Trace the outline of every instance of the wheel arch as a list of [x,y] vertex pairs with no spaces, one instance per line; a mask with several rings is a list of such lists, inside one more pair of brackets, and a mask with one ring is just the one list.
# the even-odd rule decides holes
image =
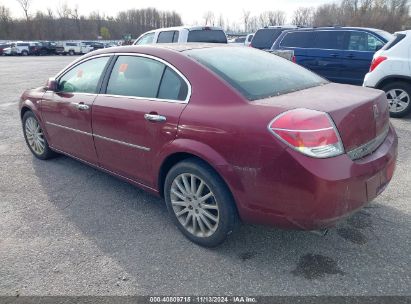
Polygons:
[[194,158],[203,162],[217,173],[222,179],[233,198],[235,198],[233,191],[233,184],[237,187],[243,188],[240,179],[234,172],[233,168],[225,159],[222,155],[207,145],[193,140],[177,139],[170,145],[166,149],[162,154],[161,160],[159,163],[156,185],[160,195],[164,197],[164,183],[168,172],[177,163],[189,158]]
[[400,82],[405,82],[409,84],[411,84],[411,77],[402,75],[391,75],[383,78],[379,81],[375,87],[378,89],[382,89],[385,86],[390,83],[399,81]]

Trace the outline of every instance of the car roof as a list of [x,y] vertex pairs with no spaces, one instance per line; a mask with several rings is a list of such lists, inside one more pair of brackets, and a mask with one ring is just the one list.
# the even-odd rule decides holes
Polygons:
[[206,28],[206,29],[211,30],[224,30],[220,27],[210,26],[200,26],[196,25],[198,26],[181,26],[162,28],[156,29],[142,33],[144,34],[153,32],[168,31],[178,31],[184,29],[189,30],[187,31],[196,30],[202,30]]
[[227,44],[209,43],[160,43],[158,44],[139,45],[121,46],[108,48],[95,51],[87,54],[118,53],[131,53],[150,50],[151,49],[161,49],[173,51],[178,52],[183,52],[188,50],[197,49],[209,48],[218,47],[229,47]]
[[379,29],[363,27],[350,27],[334,26],[331,26],[327,27],[300,27],[293,29],[288,29],[287,32],[298,31],[307,31],[326,30],[362,30],[375,32],[376,31],[380,31]]

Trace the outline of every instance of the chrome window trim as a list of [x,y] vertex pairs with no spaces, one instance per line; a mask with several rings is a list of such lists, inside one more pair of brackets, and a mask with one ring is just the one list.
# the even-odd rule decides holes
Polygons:
[[98,95],[104,96],[119,97],[123,97],[135,99],[139,99],[170,102],[181,103],[188,103],[191,97],[192,91],[191,83],[189,81],[178,69],[168,62],[160,58],[151,55],[136,53],[113,53],[113,55],[118,56],[128,56],[141,57],[151,59],[159,62],[165,65],[173,70],[177,75],[183,79],[187,86],[187,94],[185,99],[183,100],[166,99],[146,97],[142,97],[125,95],[102,94]]
[[[287,35],[291,33],[292,32],[289,32],[284,35],[279,44],[280,47],[288,48],[293,49],[308,49],[312,50],[313,49],[318,50],[333,51],[337,51],[358,52],[366,52],[368,53],[373,51],[348,50],[350,49],[327,49],[323,48],[305,47],[294,47],[282,46],[281,44],[283,40]],[[311,32],[311,33],[336,31],[355,32],[365,33],[369,34],[378,40],[384,45],[389,42],[388,41],[385,43],[378,37],[373,33],[366,31],[362,30],[350,29],[345,30],[343,29],[334,29],[336,30],[330,29],[326,29],[328,30],[314,30],[308,31],[310,30],[304,31],[299,31],[302,32]],[[295,31],[293,32],[299,32],[297,31],[299,30]]]
[[120,144],[130,147],[145,151],[149,152],[152,149],[147,147],[137,145],[122,141],[106,137],[93,133],[91,133],[80,130],[65,126],[57,124],[50,122],[46,122],[47,125],[49,125],[61,128],[78,133],[85,135],[90,136],[96,137],[104,140]]
[[75,61],[70,63],[70,64],[65,67],[54,76],[56,77],[54,77],[56,80],[61,77],[73,68],[74,68],[80,64],[81,64],[89,60],[101,57],[110,57],[115,53],[104,53],[106,54],[101,54],[95,55],[85,58],[82,59],[81,57]]
[[387,125],[381,134],[380,134],[370,141],[358,147],[353,149],[347,153],[351,160],[357,160],[362,158],[374,152],[377,148],[381,146],[387,137],[389,132],[389,124],[387,124]]
[[[192,92],[192,88],[191,84],[184,74],[180,72],[177,68],[168,62],[160,58],[150,55],[138,53],[121,53],[115,52],[117,53],[108,53],[91,56],[78,61],[71,64],[67,66],[57,74],[54,78],[57,79],[65,74],[70,70],[80,64],[89,60],[101,57],[112,56],[132,56],[148,58],[162,63],[173,70],[177,75],[181,77],[188,87],[187,92],[187,97],[183,100],[166,99],[156,98],[141,97],[124,95],[104,94],[98,94],[98,95],[118,98],[119,97],[123,97],[134,99],[145,100],[149,100],[169,102],[180,103],[188,103],[191,97]],[[86,94],[85,92],[81,94]]]

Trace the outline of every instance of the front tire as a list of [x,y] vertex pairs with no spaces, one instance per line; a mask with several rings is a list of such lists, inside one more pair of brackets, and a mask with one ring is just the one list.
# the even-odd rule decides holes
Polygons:
[[21,54],[23,56],[28,56],[28,52],[24,50],[23,50]]
[[389,111],[391,117],[400,118],[405,116],[411,112],[411,86],[409,83],[398,81],[385,85],[382,89],[386,92],[386,96],[389,103]]
[[34,156],[40,159],[45,160],[53,157],[57,154],[51,150],[45,137],[42,129],[36,117],[33,112],[27,111],[24,115],[22,120],[24,137],[27,145]]
[[238,219],[237,212],[232,196],[221,177],[211,168],[203,162],[193,158],[182,161],[170,169],[165,180],[164,189],[165,200],[169,212],[174,222],[182,233],[190,240],[199,245],[207,247],[214,247],[222,243],[233,230]]
[[70,56],[74,56],[75,54],[76,53],[72,50],[70,50],[69,53]]

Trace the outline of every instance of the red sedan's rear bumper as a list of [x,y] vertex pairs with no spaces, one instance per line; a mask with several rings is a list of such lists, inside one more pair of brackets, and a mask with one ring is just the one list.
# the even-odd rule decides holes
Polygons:
[[[375,152],[354,162],[345,154],[337,157],[326,159],[316,159],[305,156],[291,149],[286,150],[280,161],[268,163],[269,168],[261,168],[254,177],[253,189],[249,188],[243,193],[233,193],[238,203],[240,216],[245,222],[270,225],[286,228],[293,228],[311,230],[333,226],[336,222],[358,210],[376,197],[385,189],[392,177],[395,168],[398,141],[395,131],[391,125],[388,135],[382,145]],[[243,182],[248,185],[249,178],[243,175]]]

